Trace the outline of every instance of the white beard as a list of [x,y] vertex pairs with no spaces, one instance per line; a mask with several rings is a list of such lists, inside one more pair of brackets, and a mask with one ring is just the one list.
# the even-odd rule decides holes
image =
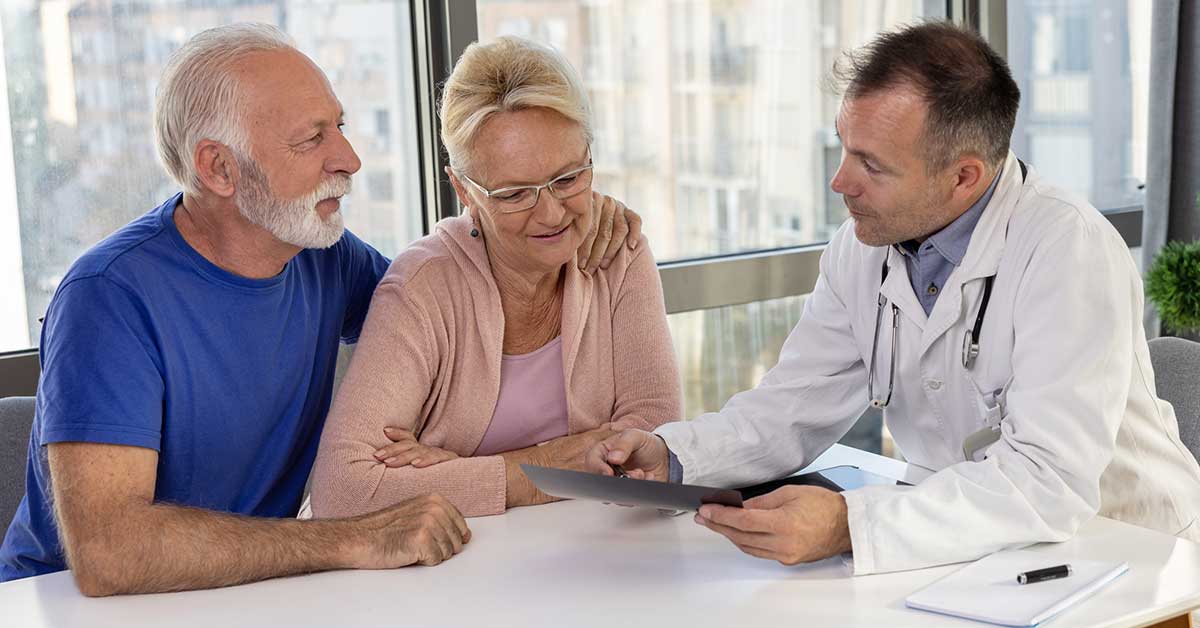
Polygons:
[[324,219],[317,213],[316,206],[321,200],[345,196],[351,192],[351,178],[347,175],[336,175],[325,179],[311,192],[301,197],[290,200],[282,199],[272,194],[266,175],[253,161],[238,157],[237,162],[243,178],[236,191],[234,200],[241,214],[249,221],[264,228],[279,240],[303,248],[328,248],[339,241],[344,231],[343,217],[339,210]]

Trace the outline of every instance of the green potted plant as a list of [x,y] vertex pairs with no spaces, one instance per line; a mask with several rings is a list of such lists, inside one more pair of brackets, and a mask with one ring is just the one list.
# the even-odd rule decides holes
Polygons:
[[[1150,301],[1155,305],[1165,329],[1171,333],[1194,340],[1200,339],[1200,241],[1190,243],[1174,242],[1167,243],[1156,257],[1146,275],[1146,294]],[[1196,201],[1200,207],[1200,195]]]

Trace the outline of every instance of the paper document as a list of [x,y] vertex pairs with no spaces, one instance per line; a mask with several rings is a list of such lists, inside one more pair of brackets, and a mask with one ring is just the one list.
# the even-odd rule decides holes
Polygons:
[[[1071,559],[1066,561],[1044,553],[1025,550],[1002,551],[987,556],[956,571],[906,598],[907,607],[1005,626],[1034,626],[1069,608],[1103,587],[1128,570],[1128,563]],[[1073,574],[1064,578],[1031,584],[1019,585],[1016,579],[1017,574],[1064,563],[1069,562]]]

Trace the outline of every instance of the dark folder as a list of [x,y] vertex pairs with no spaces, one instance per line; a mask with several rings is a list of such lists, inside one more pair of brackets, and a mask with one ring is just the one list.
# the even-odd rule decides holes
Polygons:
[[626,478],[522,464],[521,469],[540,490],[554,497],[592,500],[632,506],[642,506],[678,510],[698,510],[705,502],[741,507],[743,500],[765,494],[786,485],[815,485],[835,491],[848,490],[870,484],[904,484],[848,466],[844,466],[788,477],[738,489],[727,489]]

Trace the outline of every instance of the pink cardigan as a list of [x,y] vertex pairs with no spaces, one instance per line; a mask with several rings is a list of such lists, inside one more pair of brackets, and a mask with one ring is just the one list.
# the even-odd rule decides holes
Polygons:
[[[499,394],[504,320],[501,303],[482,238],[470,238],[471,221],[465,216],[439,221],[434,234],[417,241],[398,256],[375,291],[361,337],[326,423],[314,469],[311,502],[316,517],[348,516],[372,511],[412,497],[435,492],[449,499],[466,517],[496,514],[506,510],[506,468],[501,456],[471,457],[489,426]],[[643,239],[634,252],[623,246],[609,268],[587,276],[572,262],[567,264],[561,319],[569,433],[579,433],[621,418],[647,430],[681,417],[681,394],[659,276],[649,247]],[[390,442],[382,432],[385,425],[415,431],[420,442],[456,452],[464,457],[421,469],[410,466],[391,470],[373,458],[373,451]]]

